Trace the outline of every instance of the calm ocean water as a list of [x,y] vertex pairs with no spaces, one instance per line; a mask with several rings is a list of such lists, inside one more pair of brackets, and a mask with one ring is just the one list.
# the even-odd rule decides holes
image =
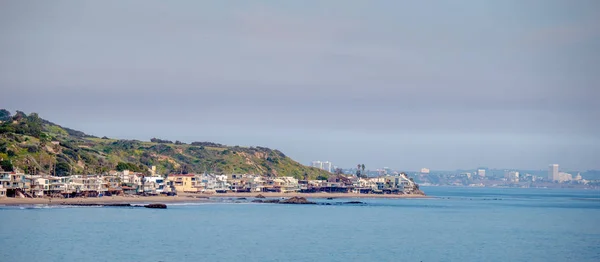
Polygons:
[[[170,205],[168,209],[74,207],[70,208],[29,208],[0,206],[0,261],[298,261],[600,261],[600,192],[596,190],[457,188],[424,187],[425,193],[438,198],[428,199],[362,199],[366,205],[342,205],[320,206],[237,203],[181,204]],[[322,202],[343,202],[343,198],[332,200],[316,200]]]

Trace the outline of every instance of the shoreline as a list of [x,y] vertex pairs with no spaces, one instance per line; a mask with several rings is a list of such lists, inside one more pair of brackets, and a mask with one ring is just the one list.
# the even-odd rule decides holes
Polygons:
[[185,195],[200,196],[207,196],[211,198],[236,197],[254,198],[259,194],[267,198],[281,198],[300,197],[317,199],[336,198],[376,198],[399,199],[430,198],[430,196],[424,195],[409,195],[387,194],[367,194],[345,193],[327,193],[323,192],[315,193],[271,193],[259,192],[257,193],[226,193],[204,194],[187,194]]
[[107,204],[130,203],[182,203],[209,202],[213,199],[226,198],[242,198],[253,199],[260,194],[267,198],[283,198],[300,197],[316,199],[339,198],[376,198],[399,199],[416,199],[431,198],[430,196],[422,195],[364,194],[342,193],[233,193],[203,194],[186,193],[176,196],[107,196],[101,197],[79,198],[12,198],[10,197],[0,198],[0,205],[12,206],[13,205],[50,205],[73,204]]

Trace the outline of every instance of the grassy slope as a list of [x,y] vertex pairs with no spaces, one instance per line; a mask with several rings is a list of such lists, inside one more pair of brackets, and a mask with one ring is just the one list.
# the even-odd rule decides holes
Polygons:
[[[328,176],[328,172],[302,165],[288,157],[279,151],[260,147],[234,147],[222,146],[208,147],[183,144],[170,144],[131,140],[105,139],[87,136],[81,132],[64,128],[47,121],[43,125],[43,131],[61,144],[57,146],[50,143],[41,144],[39,138],[15,133],[6,133],[0,134],[0,158],[10,159],[15,166],[23,170],[34,167],[44,173],[50,173],[57,167],[57,174],[78,173],[100,173],[115,169],[117,163],[124,162],[131,163],[144,169],[153,165],[157,167],[160,174],[186,172],[247,173],[280,176],[293,176],[297,178],[303,178],[304,174],[313,179],[319,176]],[[8,150],[12,152],[9,157]]]

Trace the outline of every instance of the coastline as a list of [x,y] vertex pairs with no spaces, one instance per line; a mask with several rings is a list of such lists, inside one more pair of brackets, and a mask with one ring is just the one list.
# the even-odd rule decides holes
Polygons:
[[366,194],[340,193],[231,193],[209,194],[198,194],[186,193],[175,196],[113,196],[82,198],[10,198],[11,197],[0,198],[0,205],[53,205],[70,204],[85,203],[89,204],[94,203],[102,204],[123,203],[176,203],[199,202],[210,202],[210,199],[229,198],[243,198],[252,199],[260,194],[267,198],[281,198],[300,197],[317,199],[336,198],[377,198],[400,199],[431,198],[429,196],[421,195]]
[[300,197],[317,199],[336,198],[380,198],[397,199],[420,198],[431,198],[426,195],[408,195],[386,194],[367,194],[345,193],[327,193],[323,192],[315,193],[270,193],[260,192],[258,193],[229,193],[207,194],[188,194],[186,195],[199,196],[206,196],[211,198],[234,197],[238,197],[253,198],[260,194],[267,198],[279,198]]
[[127,196],[129,197],[121,196],[108,196],[97,198],[95,197],[85,198],[12,198],[8,197],[0,199],[0,205],[50,205],[73,204],[83,203],[88,204],[107,204],[130,203],[167,203],[190,202],[197,202],[208,201],[204,198],[181,197],[173,196]]

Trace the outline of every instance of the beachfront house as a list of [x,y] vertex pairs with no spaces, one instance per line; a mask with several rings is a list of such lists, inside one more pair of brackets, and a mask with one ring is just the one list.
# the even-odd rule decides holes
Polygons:
[[225,175],[216,175],[215,178],[216,178],[216,182],[214,190],[218,193],[222,193],[226,192],[230,190],[230,185],[227,179],[227,176]]
[[266,183],[264,191],[269,191],[285,193],[301,191],[297,179],[292,177],[278,177],[271,179],[267,179],[267,183]]
[[10,189],[23,189],[25,188],[26,180],[25,174],[21,173],[11,172],[0,172],[0,181],[5,188]]
[[248,181],[249,191],[252,192],[263,192],[266,182],[266,180],[265,178],[260,176],[255,176],[257,177],[252,178]]
[[69,177],[62,177],[52,176],[48,178],[49,186],[48,190],[47,190],[49,194],[55,194],[70,193],[70,190],[68,190],[68,186],[71,182],[71,178]]
[[282,186],[280,188],[283,193],[297,192],[300,190],[298,182],[298,179],[297,179],[293,177],[281,177],[281,178],[284,182]]
[[199,181],[199,177],[197,175],[193,174],[169,174],[167,178],[172,184],[174,187],[177,193],[194,193],[198,192],[198,188],[196,187]]
[[166,186],[165,183],[165,179],[161,176],[153,176],[149,177],[144,177],[144,185],[143,192],[146,193],[156,195],[161,194],[166,191],[165,190]]
[[18,172],[0,172],[0,183],[6,190],[6,196],[17,196],[24,197],[25,191],[29,189],[29,183],[26,178],[25,174]]
[[244,179],[243,180],[240,176],[239,178],[231,179],[228,180],[229,185],[229,189],[233,192],[246,192],[246,187]]
[[43,197],[47,191],[49,191],[50,186],[50,182],[48,178],[43,176],[38,176],[40,177],[32,178],[32,187],[33,195],[36,197]]
[[119,176],[115,175],[108,175],[102,177],[104,181],[107,185],[108,186],[107,195],[121,195],[123,192],[122,186],[121,179]]
[[10,172],[0,172],[0,186],[1,186],[5,189],[11,186],[11,179]]
[[212,174],[207,174],[205,173],[199,176],[199,182],[197,185],[199,192],[208,193],[214,193],[217,186],[217,179],[216,175]]

